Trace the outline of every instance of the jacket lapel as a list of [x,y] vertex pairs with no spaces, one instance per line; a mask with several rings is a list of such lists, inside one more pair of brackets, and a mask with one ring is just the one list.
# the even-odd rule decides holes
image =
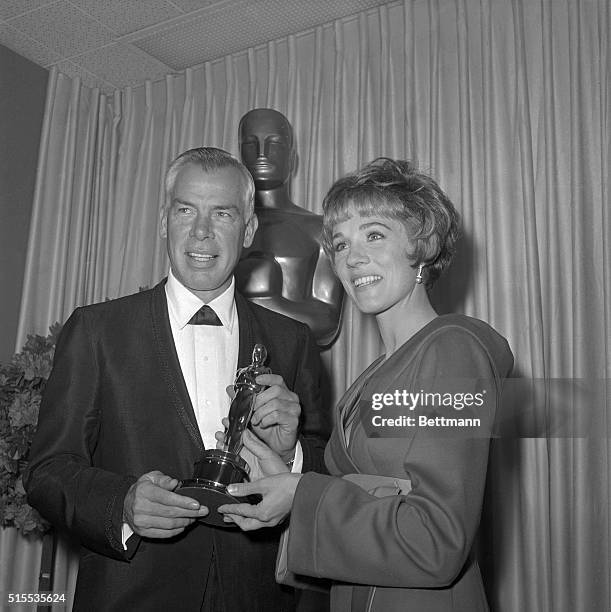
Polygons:
[[252,315],[245,298],[236,291],[235,294],[235,299],[238,318],[239,330],[239,341],[238,368],[242,368],[251,364],[253,350],[255,342],[254,330],[257,323],[255,319]]
[[166,383],[172,406],[178,413],[181,420],[199,450],[204,450],[204,445],[180,365],[173,338],[168,313],[164,279],[151,291],[151,320],[156,352],[160,365],[160,369]]

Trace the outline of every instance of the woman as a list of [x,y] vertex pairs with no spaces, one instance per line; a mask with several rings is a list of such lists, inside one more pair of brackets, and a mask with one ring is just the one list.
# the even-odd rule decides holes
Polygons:
[[[458,215],[450,201],[433,179],[419,172],[410,162],[380,158],[335,183],[324,200],[324,243],[347,294],[362,312],[375,315],[386,351],[357,379],[336,408],[333,432],[324,457],[331,475],[279,473],[252,483],[231,486],[233,495],[260,493],[264,498],[258,506],[228,505],[218,509],[245,530],[279,523],[290,513],[290,534],[288,538],[288,569],[295,573],[332,579],[331,609],[335,611],[353,610],[478,611],[488,609],[478,566],[471,551],[480,516],[488,456],[489,436],[502,378],[512,369],[513,357],[506,341],[485,323],[462,315],[436,315],[426,292],[450,262],[458,234]],[[286,471],[281,461],[248,431],[243,442],[259,458],[267,474]]]

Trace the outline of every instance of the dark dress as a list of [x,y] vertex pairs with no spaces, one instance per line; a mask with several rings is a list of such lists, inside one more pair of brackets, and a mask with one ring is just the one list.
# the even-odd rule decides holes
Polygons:
[[[302,476],[293,504],[288,545],[288,568],[295,573],[332,579],[331,608],[333,612],[383,611],[476,612],[488,610],[479,568],[471,552],[480,517],[488,457],[489,438],[503,378],[510,372],[514,360],[507,342],[486,323],[459,314],[434,318],[385,361],[382,357],[372,364],[347,392],[335,411],[335,426],[324,457],[330,474],[337,476],[357,474],[375,475],[364,488],[347,479],[311,473]],[[454,405],[403,406],[403,391],[452,394]],[[412,424],[375,426],[383,415],[389,418],[413,417]],[[375,411],[384,393],[392,394],[393,405]],[[443,416],[457,420],[445,425],[431,425],[428,420]],[[458,419],[480,418],[479,424],[463,427]],[[382,491],[373,491],[378,474]],[[418,422],[423,415],[427,424]]]

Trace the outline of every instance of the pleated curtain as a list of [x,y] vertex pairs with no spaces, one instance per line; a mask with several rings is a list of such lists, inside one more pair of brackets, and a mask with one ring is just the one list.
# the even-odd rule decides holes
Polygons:
[[[323,196],[333,180],[378,156],[413,159],[438,179],[463,216],[464,236],[456,261],[433,294],[440,312],[457,311],[486,320],[508,339],[516,358],[516,376],[541,379],[588,379],[607,386],[611,368],[609,345],[611,302],[609,180],[610,124],[610,8],[607,0],[409,0],[397,2],[282,39],[107,96],[53,70],[50,76],[17,344],[19,349],[29,332],[43,333],[53,321],[64,321],[75,307],[124,295],[154,284],[168,271],[165,246],[158,234],[164,168],[182,150],[201,145],[218,146],[238,155],[237,130],[240,117],[251,108],[273,107],[286,115],[294,127],[298,161],[292,184],[292,200],[309,210],[320,213]],[[611,608],[609,406],[605,404],[599,435],[502,439],[494,442],[484,523],[487,585],[492,609],[504,612],[606,610]],[[382,350],[374,321],[346,303],[340,337],[322,356],[331,380],[333,401]],[[6,531],[1,535],[0,589],[35,591],[40,547]],[[57,561],[56,591],[71,591],[75,573],[74,555],[62,545]]]

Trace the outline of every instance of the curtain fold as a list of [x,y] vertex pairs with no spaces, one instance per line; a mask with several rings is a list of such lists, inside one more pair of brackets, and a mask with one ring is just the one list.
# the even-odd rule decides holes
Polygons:
[[[50,76],[17,342],[21,348],[27,333],[42,333],[56,320],[64,321],[76,306],[128,294],[157,282],[167,271],[166,249],[158,234],[159,209],[163,202],[163,173],[169,162],[184,149],[201,145],[220,146],[238,155],[237,127],[240,117],[253,107],[273,107],[286,115],[294,128],[298,158],[291,194],[296,203],[319,214],[324,193],[335,179],[379,155],[415,159],[438,179],[461,213],[465,232],[454,265],[432,293],[439,310],[463,312],[486,320],[507,337],[516,357],[516,377],[575,380],[608,389],[610,376],[611,282],[609,188],[611,131],[610,52],[611,11],[608,0],[407,0],[396,2],[192,68],[159,81],[104,96],[53,70]],[[599,392],[593,405],[577,405],[598,415],[600,428],[586,438],[545,436],[535,431],[530,438],[494,441],[485,516],[487,586],[492,608],[503,612],[596,610],[611,609],[610,429],[608,395]],[[345,303],[341,336],[323,356],[334,401],[382,349],[374,321]],[[57,568],[68,590],[74,575],[74,557],[61,553]],[[545,407],[553,418],[565,404],[548,398]],[[4,564],[0,580],[11,581]]]

